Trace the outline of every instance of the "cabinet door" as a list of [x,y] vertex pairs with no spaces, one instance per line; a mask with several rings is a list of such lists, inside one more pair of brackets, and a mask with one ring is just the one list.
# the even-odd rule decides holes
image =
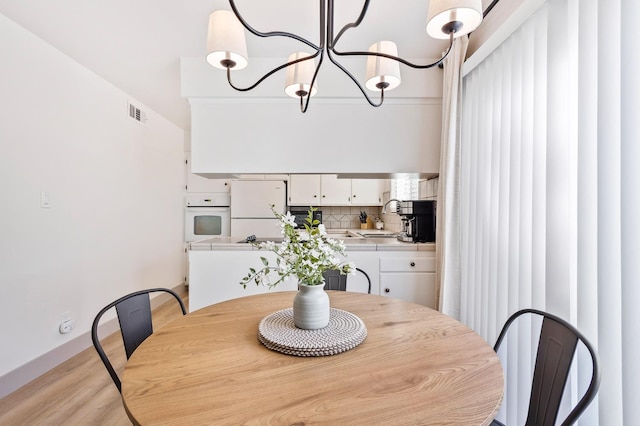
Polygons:
[[[241,279],[248,274],[250,266],[259,270],[263,265],[259,257],[266,257],[271,264],[275,264],[276,257],[274,253],[254,250],[240,250],[234,251],[212,250],[195,251],[191,250],[189,254],[189,311],[192,312],[203,307],[235,298],[275,291],[288,291],[297,290],[297,280],[293,278],[283,282],[271,289],[263,285],[258,286],[254,283],[249,283],[245,289],[240,284]],[[273,282],[278,279],[277,273],[273,273],[272,278]]]
[[435,273],[405,273],[400,272],[396,273],[380,273],[380,281],[381,295],[394,298],[400,299],[425,306],[433,309],[437,309],[435,278]]
[[352,195],[351,200],[351,205],[358,205],[373,206],[382,205],[382,181],[377,179],[352,179],[351,184]]
[[191,193],[229,192],[230,190],[229,179],[208,179],[191,173],[191,162],[190,153],[186,153],[186,158],[185,162],[186,166],[186,192]]
[[337,179],[337,175],[321,175],[321,191],[322,195],[321,202],[322,205],[350,205],[351,201],[351,179]]
[[320,203],[320,175],[290,175],[289,182],[289,205],[314,206],[318,206]]
[[[354,263],[356,267],[365,272],[371,281],[371,294],[378,295],[380,294],[379,279],[379,257],[377,251],[351,251],[347,248],[346,255],[346,260]],[[347,291],[356,292],[367,293],[368,289],[368,281],[365,276],[361,272],[357,272],[353,275],[349,275],[347,279]]]

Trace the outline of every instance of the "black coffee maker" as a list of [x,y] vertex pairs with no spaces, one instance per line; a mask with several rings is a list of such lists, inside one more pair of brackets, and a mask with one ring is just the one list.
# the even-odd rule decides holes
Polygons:
[[397,203],[396,208],[397,214],[401,216],[402,230],[398,237],[399,240],[409,242],[435,242],[436,234],[436,200],[409,200],[407,201],[401,201]]

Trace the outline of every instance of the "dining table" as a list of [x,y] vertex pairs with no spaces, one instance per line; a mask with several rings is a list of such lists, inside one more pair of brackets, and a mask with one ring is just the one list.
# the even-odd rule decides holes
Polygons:
[[351,315],[364,325],[366,336],[354,345],[335,354],[319,355],[290,354],[267,347],[259,337],[258,329],[265,319],[291,307],[295,291],[270,291],[264,294],[242,297],[211,305],[177,318],[156,331],[141,344],[129,359],[122,374],[122,402],[132,423],[138,425],[463,425],[488,425],[495,416],[503,398],[504,380],[500,360],[489,344],[475,332],[457,320],[427,307],[388,297],[343,291],[328,291],[331,308]]

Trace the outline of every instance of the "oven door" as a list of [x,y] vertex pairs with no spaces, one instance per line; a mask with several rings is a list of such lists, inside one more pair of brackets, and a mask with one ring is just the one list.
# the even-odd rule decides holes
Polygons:
[[230,207],[186,207],[185,214],[185,241],[190,242],[213,237],[226,237],[230,236]]

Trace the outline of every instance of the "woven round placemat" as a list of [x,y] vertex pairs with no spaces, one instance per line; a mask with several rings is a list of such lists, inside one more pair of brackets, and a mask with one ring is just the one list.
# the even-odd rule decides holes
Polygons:
[[331,307],[329,324],[325,328],[314,330],[307,330],[296,328],[293,319],[293,308],[288,308],[271,314],[263,318],[259,324],[258,337],[260,342],[272,350],[286,354],[305,357],[334,355],[351,349],[359,345],[367,337],[367,330],[362,320],[352,313]]

